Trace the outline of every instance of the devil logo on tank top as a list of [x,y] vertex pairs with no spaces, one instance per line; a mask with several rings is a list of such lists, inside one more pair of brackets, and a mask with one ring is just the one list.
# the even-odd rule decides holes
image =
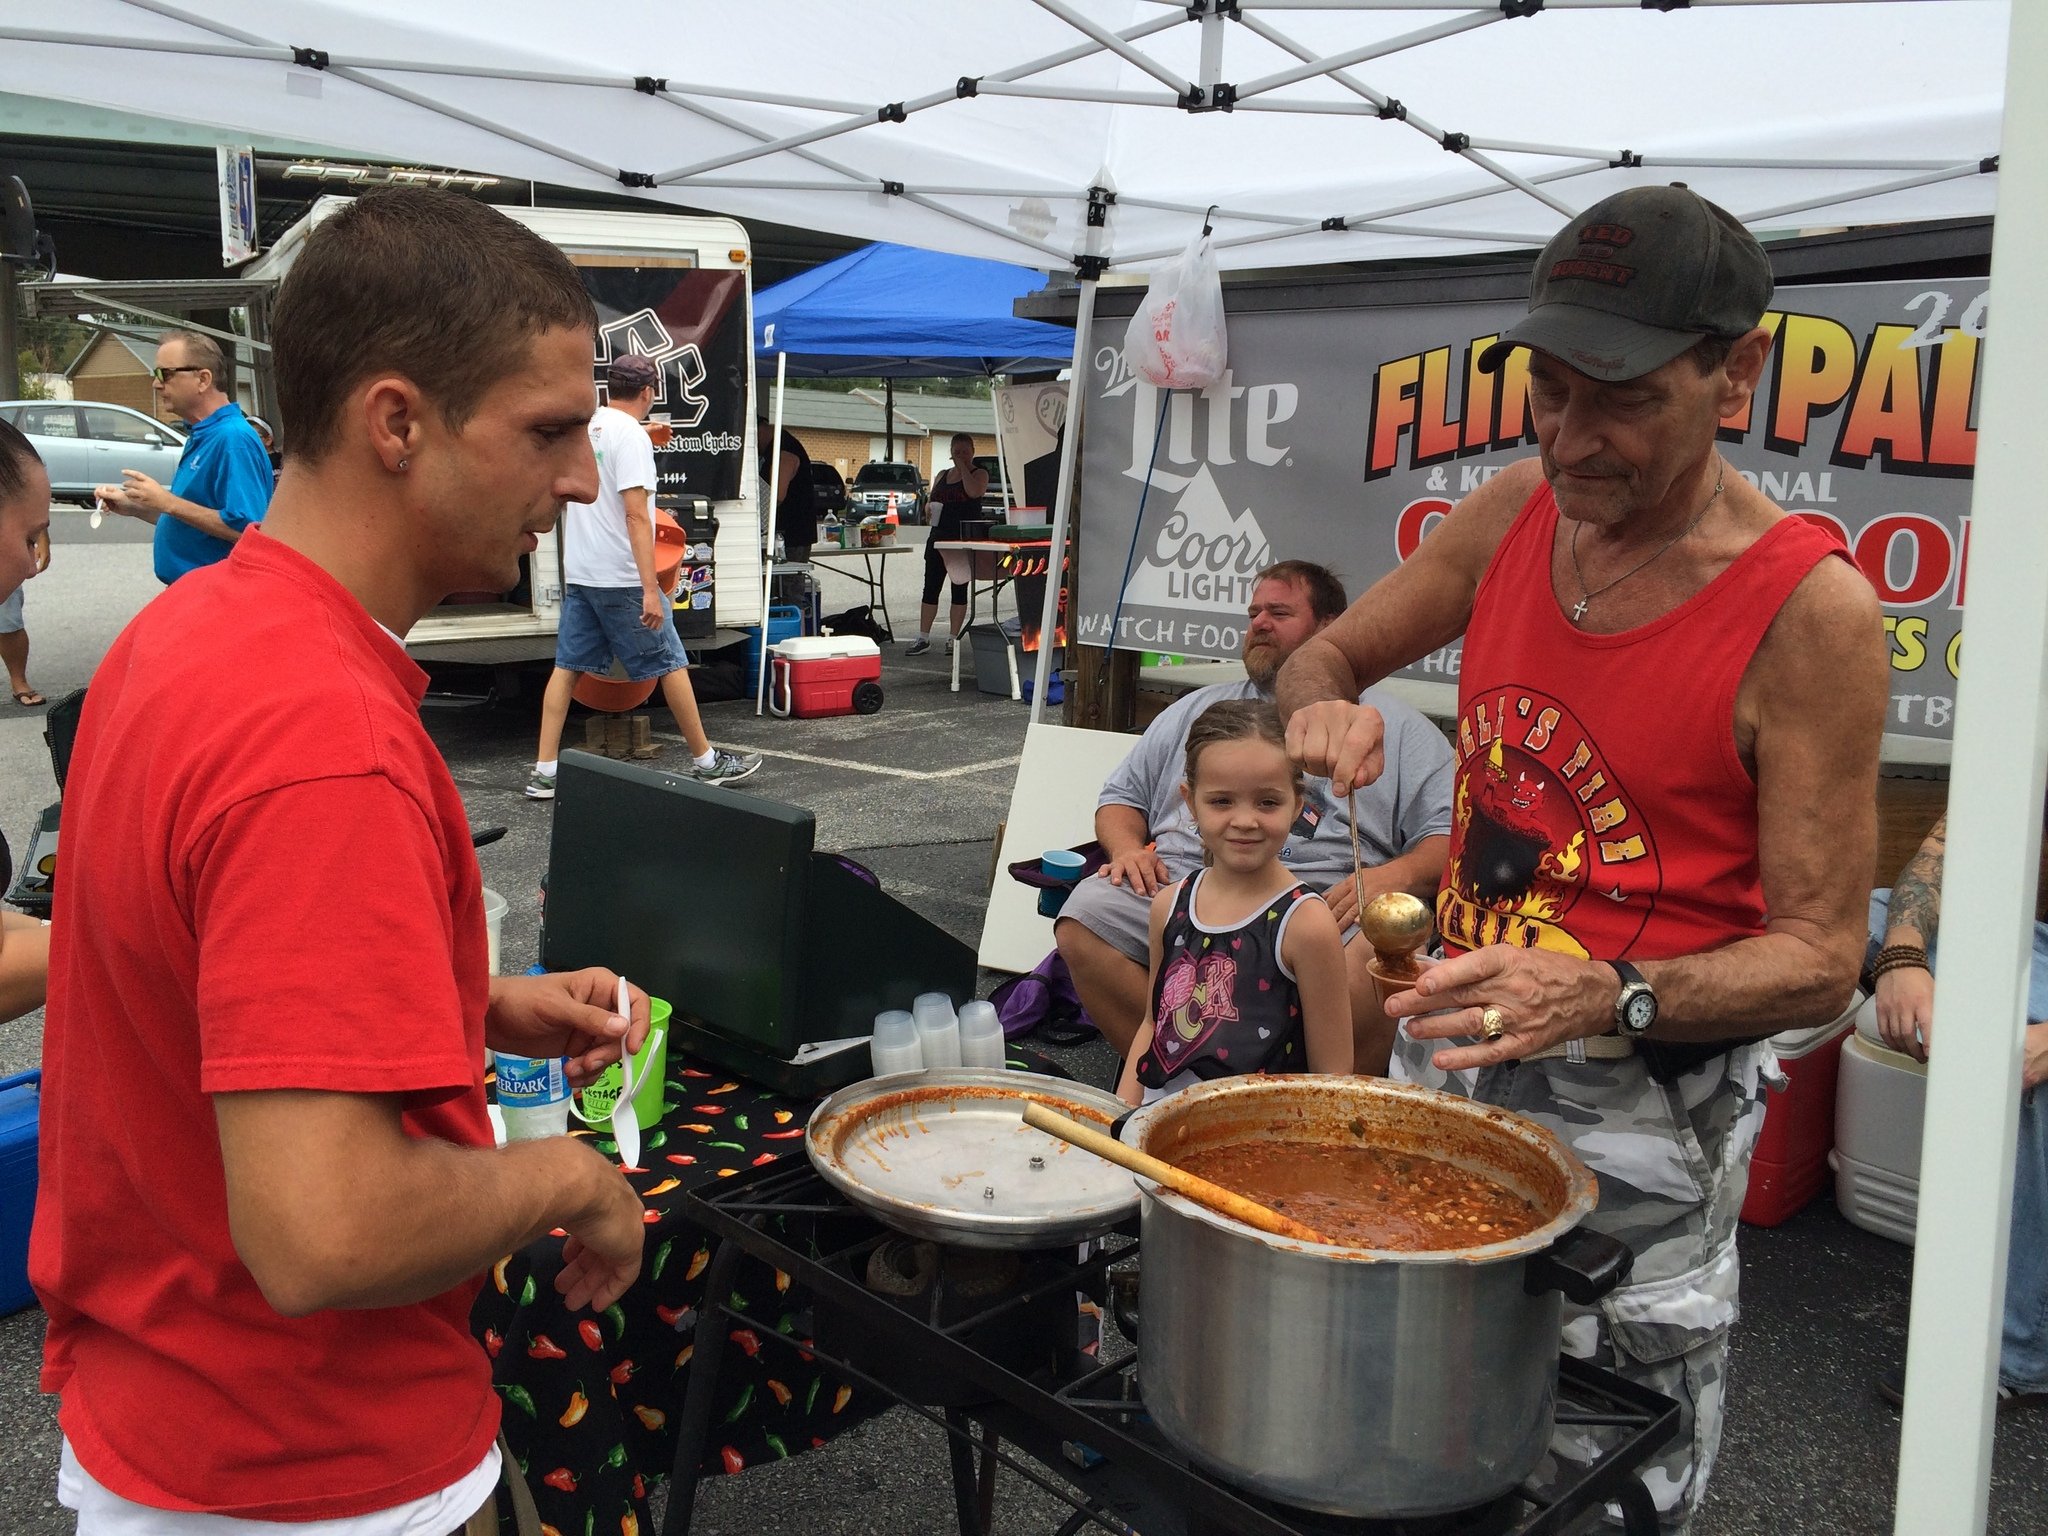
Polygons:
[[[1663,879],[1655,836],[1645,816],[1594,743],[1562,703],[1531,688],[1507,688],[1467,702],[1458,724],[1451,844],[1445,881],[1437,902],[1438,929],[1446,942],[1464,948],[1504,944],[1587,955],[1587,946],[1574,934],[1573,914],[1583,900],[1634,906],[1636,934],[1651,917]],[[1604,933],[1614,932],[1612,911],[1600,923]]]

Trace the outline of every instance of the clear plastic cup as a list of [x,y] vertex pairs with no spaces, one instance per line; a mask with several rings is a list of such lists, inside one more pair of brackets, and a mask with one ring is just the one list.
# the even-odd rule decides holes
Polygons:
[[928,1068],[953,1068],[961,1065],[959,1024],[950,997],[945,993],[933,992],[919,995],[914,1001],[912,1010],[924,1066]]
[[918,1032],[912,1014],[902,1010],[890,1010],[877,1015],[870,1043],[871,1060],[874,1076],[921,1069],[924,1064]]
[[487,962],[490,975],[500,974],[502,924],[509,903],[501,893],[484,887],[481,893],[487,932]]
[[1004,1069],[1006,1063],[1005,1038],[997,1011],[991,1003],[977,1000],[962,1004],[958,1018],[961,1065],[970,1068]]

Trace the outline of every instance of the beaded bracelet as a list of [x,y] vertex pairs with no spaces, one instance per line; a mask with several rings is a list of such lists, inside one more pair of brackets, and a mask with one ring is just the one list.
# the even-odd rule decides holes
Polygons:
[[1881,951],[1872,968],[1873,979],[1881,977],[1890,971],[1907,968],[1930,969],[1925,950],[1915,946],[1894,946]]

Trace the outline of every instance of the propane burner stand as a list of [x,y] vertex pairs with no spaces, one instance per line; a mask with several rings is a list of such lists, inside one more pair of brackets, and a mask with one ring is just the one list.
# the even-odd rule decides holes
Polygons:
[[[867,1286],[870,1255],[895,1235],[840,1195],[805,1163],[780,1161],[690,1195],[691,1214],[716,1240],[706,1298],[730,1296],[733,1272],[744,1255],[774,1265],[811,1293],[822,1334],[866,1340],[857,1363],[710,1299],[701,1309],[662,1536],[688,1536],[722,1357],[732,1328],[752,1328],[767,1346],[800,1349],[946,1429],[961,1536],[986,1536],[991,1529],[995,1466],[1000,1463],[1073,1510],[1058,1536],[1090,1530],[1169,1536],[1563,1536],[1611,1500],[1621,1506],[1628,1536],[1655,1536],[1656,1517],[1638,1472],[1676,1431],[1680,1410],[1671,1400],[1585,1362],[1561,1358],[1556,1422],[1600,1432],[1601,1448],[1590,1462],[1565,1467],[1558,1482],[1525,1486],[1480,1507],[1410,1520],[1341,1519],[1266,1502],[1195,1467],[1155,1432],[1145,1414],[1134,1351],[1105,1362],[1017,1374],[1014,1351],[987,1342],[1013,1340],[1017,1322],[1076,1292],[1106,1302],[1108,1270],[1138,1258],[1138,1242],[1119,1233],[1085,1250],[1070,1246],[1031,1255],[1016,1284],[936,1321]],[[934,1379],[958,1385],[940,1407],[927,1406]]]

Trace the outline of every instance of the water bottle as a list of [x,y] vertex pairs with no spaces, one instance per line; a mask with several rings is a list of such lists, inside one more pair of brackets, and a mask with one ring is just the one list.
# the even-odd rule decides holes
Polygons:
[[876,1016],[870,1043],[871,1060],[874,1076],[921,1069],[924,1064],[918,1034],[912,1014],[902,1010],[889,1010]]
[[961,1065],[959,1024],[950,997],[941,991],[918,995],[912,1009],[924,1066],[931,1068],[953,1068]]
[[969,1001],[960,1008],[958,1018],[961,1064],[969,1068],[1005,1069],[1006,1064],[1005,1038],[996,1008],[987,1001]]
[[531,1058],[494,1052],[497,1102],[505,1125],[507,1142],[537,1139],[566,1134],[569,1108],[569,1086],[562,1058]]

